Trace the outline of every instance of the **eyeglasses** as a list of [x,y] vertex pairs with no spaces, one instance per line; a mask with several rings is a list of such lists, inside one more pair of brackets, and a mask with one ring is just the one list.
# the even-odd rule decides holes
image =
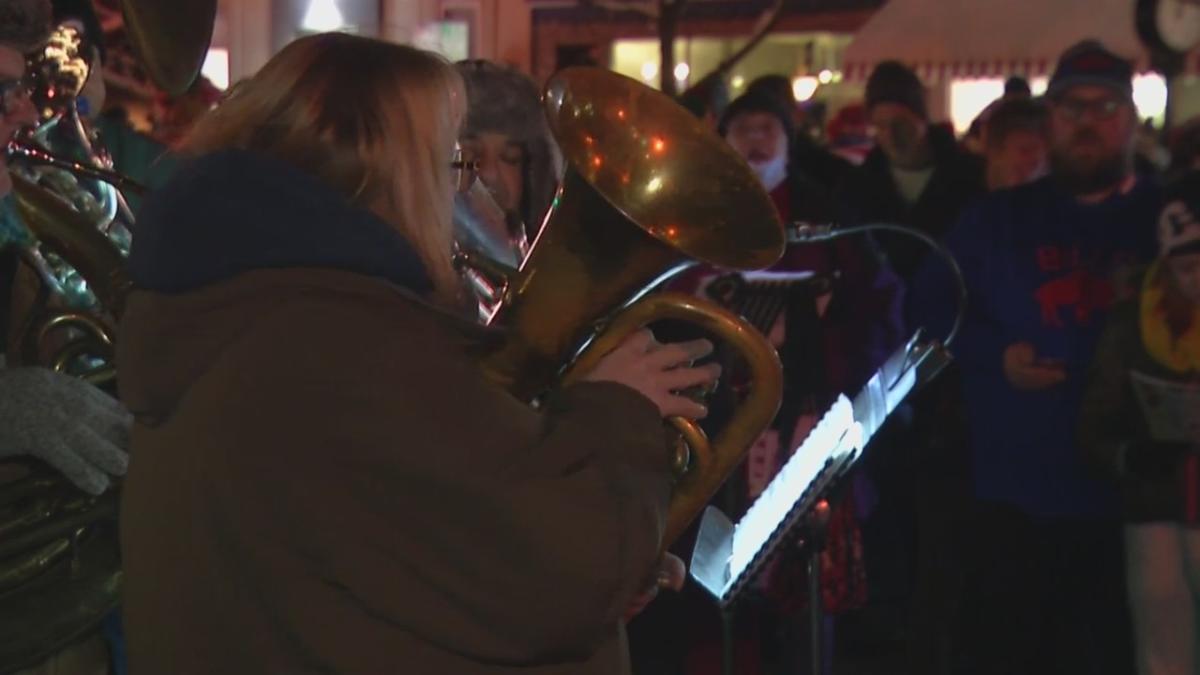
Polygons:
[[1107,98],[1092,100],[1088,100],[1073,98],[1064,98],[1057,101],[1054,105],[1054,109],[1071,122],[1080,120],[1088,113],[1097,120],[1108,120],[1115,116],[1120,109],[1125,105],[1123,101],[1115,98]]
[[465,160],[463,151],[460,146],[456,145],[453,157],[450,166],[455,172],[455,183],[457,191],[461,193],[467,192],[478,175],[479,169],[479,162],[474,160]]
[[10,79],[0,80],[0,115],[6,115],[12,112],[31,95],[33,88],[31,80],[27,77],[17,79]]

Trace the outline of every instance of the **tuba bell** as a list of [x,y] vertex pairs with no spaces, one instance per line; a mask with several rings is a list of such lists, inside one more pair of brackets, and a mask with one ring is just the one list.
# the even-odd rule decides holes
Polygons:
[[[664,319],[694,322],[743,353],[753,377],[750,394],[734,416],[711,442],[694,422],[678,418],[670,420],[681,436],[673,460],[675,478],[663,542],[668,545],[682,533],[741,460],[753,441],[771,422],[781,401],[782,375],[777,353],[761,334],[744,320],[712,303],[681,293],[649,292],[678,272],[700,261],[735,270],[770,267],[782,254],[785,243],[783,226],[769,197],[744,161],[690,113],[664,94],[626,77],[598,68],[568,68],[555,75],[544,88],[543,105],[553,134],[567,161],[566,174],[542,227],[519,269],[506,275],[494,290],[488,324],[505,326],[508,336],[500,347],[481,359],[487,375],[522,399],[533,402],[550,389],[576,380],[630,333],[653,321]],[[494,266],[485,273],[494,280],[499,274]]]

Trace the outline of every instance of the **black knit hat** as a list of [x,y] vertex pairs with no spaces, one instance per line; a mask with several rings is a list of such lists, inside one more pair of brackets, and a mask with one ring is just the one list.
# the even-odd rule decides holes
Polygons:
[[1004,88],[1004,96],[1032,96],[1031,87],[1028,80],[1020,76],[1015,75],[1010,77],[1005,81]]
[[718,123],[718,132],[723,138],[726,134],[729,125],[736,116],[751,113],[767,113],[776,116],[782,124],[790,146],[795,133],[793,120],[789,110],[776,97],[761,91],[754,91],[742,95],[729,104],[723,112]]
[[1132,67],[1129,62],[1105,48],[1103,44],[1095,40],[1084,40],[1065,51],[1059,61],[1048,85],[1047,97],[1054,100],[1069,88],[1081,85],[1089,85],[1106,87],[1114,91],[1127,101],[1132,101]]
[[885,61],[877,65],[867,82],[865,96],[866,107],[868,111],[876,105],[882,103],[894,103],[906,107],[923,119],[928,119],[924,87],[917,75],[908,67],[897,61]]

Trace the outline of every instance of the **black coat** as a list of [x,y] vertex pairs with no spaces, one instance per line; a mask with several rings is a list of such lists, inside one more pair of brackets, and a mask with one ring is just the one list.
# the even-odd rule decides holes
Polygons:
[[[889,159],[878,146],[870,152],[862,165],[851,171],[839,187],[835,198],[840,220],[844,225],[879,223],[899,224],[915,228],[940,239],[955,222],[966,205],[985,190],[982,161],[960,149],[950,132],[940,127],[931,127],[929,132],[934,158],[934,172],[928,184],[915,204],[909,205],[902,198],[893,178]],[[929,250],[916,239],[893,233],[876,233],[875,238],[896,273],[904,280],[909,281]]]

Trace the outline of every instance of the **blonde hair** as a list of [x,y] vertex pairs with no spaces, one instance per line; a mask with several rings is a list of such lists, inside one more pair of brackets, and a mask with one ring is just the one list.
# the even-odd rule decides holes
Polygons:
[[355,205],[371,210],[398,230],[419,253],[439,294],[450,298],[460,283],[452,264],[452,199],[454,183],[451,154],[466,107],[463,80],[447,61],[436,54],[411,47],[338,33],[327,33],[303,37],[287,45],[254,76],[236,86],[223,103],[201,118],[180,146],[183,152],[194,155],[227,148],[245,149],[276,158],[308,172],[334,188]]

